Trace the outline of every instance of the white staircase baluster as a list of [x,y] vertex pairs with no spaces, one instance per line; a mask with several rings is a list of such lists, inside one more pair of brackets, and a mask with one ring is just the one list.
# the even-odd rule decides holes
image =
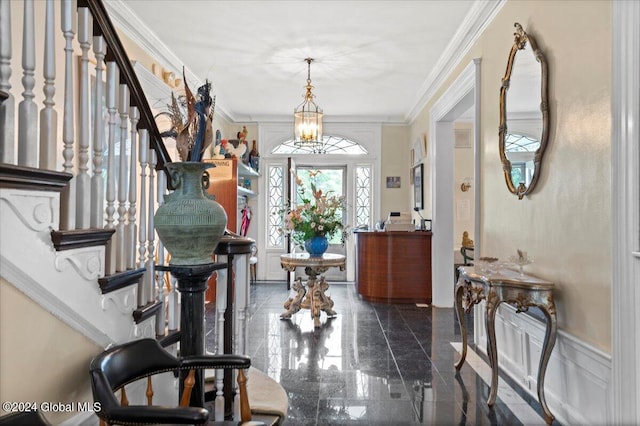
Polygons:
[[120,83],[119,88],[119,105],[120,123],[119,154],[119,171],[117,179],[118,197],[118,222],[115,235],[117,243],[116,264],[116,271],[121,272],[126,270],[126,261],[127,257],[125,228],[127,216],[127,205],[126,207],[128,188],[128,166],[127,155],[128,125],[129,91],[125,83]]
[[247,353],[247,315],[247,310],[249,303],[249,254],[243,254],[234,256],[234,272],[235,270],[234,283],[235,294],[234,301],[234,328],[235,332],[234,339],[234,353],[243,355]]
[[12,43],[11,20],[11,0],[0,0],[0,91],[3,91],[9,97],[0,103],[0,162],[10,164],[14,164],[15,160],[15,130],[14,126],[15,108],[15,101],[11,91],[10,79],[11,75]]
[[[63,128],[62,138],[64,143],[63,156],[64,161],[63,166],[63,171],[69,173],[73,173],[73,158],[74,154],[73,149],[74,142],[73,77],[73,47],[72,43],[75,33],[76,23],[75,18],[76,14],[74,9],[72,0],[61,0],[61,29],[63,33],[65,41],[65,78],[64,95]],[[60,225],[61,230],[71,230],[75,228],[75,204],[76,200],[75,193],[76,182],[74,177],[69,182],[65,188],[61,193],[61,202]]]
[[[165,293],[165,275],[164,271],[159,271],[157,274],[157,279],[156,300],[163,304],[162,308],[158,311],[158,315],[156,321],[156,334],[161,336],[165,334],[166,322],[166,316],[165,309],[167,305]],[[166,176],[163,172],[157,174],[157,195],[158,209],[164,202],[164,194],[166,187]],[[157,264],[161,265],[165,265],[164,256],[164,247],[162,241],[158,239],[157,256]]]
[[[240,254],[235,256],[233,261],[234,277],[234,306],[233,304],[234,313],[233,317],[234,321],[233,331],[234,333],[233,346],[234,344],[233,353],[238,354],[246,355],[247,348],[246,315],[249,297],[249,264],[248,262],[249,254]],[[240,403],[237,379],[237,370],[234,370],[234,378],[233,385],[235,390],[234,405],[234,419],[240,421]]]
[[129,185],[129,191],[128,196],[129,200],[128,221],[126,228],[126,250],[127,254],[126,261],[126,269],[135,269],[136,241],[136,233],[137,229],[136,220],[137,177],[136,175],[137,167],[137,155],[136,148],[138,145],[138,133],[137,126],[140,115],[137,106],[130,106],[129,116],[131,124],[130,135],[130,162]]
[[[216,271],[217,275],[216,280],[216,305],[217,321],[216,325],[217,339],[217,346],[216,353],[220,354],[224,353],[224,340],[225,320],[224,316],[226,311],[227,296],[227,292],[232,290],[227,287],[227,276],[228,270],[225,268]],[[215,400],[215,421],[220,421],[224,420],[225,404],[225,400],[223,392],[224,376],[224,371],[220,370],[216,370],[216,388],[217,390]],[[217,255],[217,262],[226,263],[228,259],[226,255]]]
[[155,179],[155,169],[157,162],[156,152],[152,149],[149,152],[149,163],[150,169],[149,178],[148,207],[148,225],[147,229],[148,253],[146,271],[145,290],[143,295],[144,297],[140,299],[143,305],[153,301],[153,293],[155,269],[154,267],[155,257],[155,249],[154,245],[155,237],[154,221],[155,207],[155,198],[154,196],[156,188],[154,181]]
[[[138,240],[139,244],[138,249],[138,267],[141,268],[145,267],[146,242],[147,236],[147,215],[146,210],[148,203],[146,194],[148,182],[146,174],[148,153],[149,153],[149,135],[147,129],[142,129],[140,133],[139,153],[140,171],[140,223],[138,233]],[[138,290],[138,294],[141,294],[146,277],[139,286]]]
[[[117,70],[115,62],[109,61],[106,67],[106,103],[109,116],[109,135],[108,144],[107,167],[106,209],[106,229],[115,229],[114,218],[115,209],[116,173],[115,157],[116,133],[116,78]],[[116,262],[115,250],[117,246],[116,239],[116,235],[113,235],[107,246],[105,269],[105,274],[110,275],[114,274],[116,270]]]
[[96,60],[95,70],[96,74],[95,82],[96,82],[93,102],[94,106],[93,129],[93,174],[91,180],[91,215],[90,228],[102,228],[104,225],[104,188],[103,165],[103,156],[105,133],[104,111],[102,101],[104,93],[103,88],[103,81],[104,59],[106,52],[106,45],[102,36],[95,36],[93,42],[93,49]]
[[177,280],[173,275],[169,274],[170,287],[169,292],[167,299],[168,301],[168,327],[169,331],[174,331],[178,329],[180,322],[180,294],[177,290]]
[[57,170],[56,158],[57,152],[57,112],[54,108],[55,103],[54,99],[55,91],[55,35],[54,31],[55,25],[55,5],[54,0],[47,0],[46,6],[45,25],[45,35],[43,67],[44,85],[43,91],[45,96],[44,103],[44,107],[40,112],[40,142],[39,165],[40,169],[53,170]]
[[18,164],[22,166],[34,167],[38,167],[38,149],[37,126],[38,115],[37,106],[33,100],[35,96],[33,90],[35,86],[35,44],[34,7],[33,0],[24,0],[23,31],[22,65],[23,71],[22,83],[24,88],[22,95],[24,99],[19,103],[18,112]]
[[91,181],[89,173],[90,117],[90,93],[89,70],[89,58],[88,53],[91,47],[92,35],[92,20],[88,8],[82,7],[77,9],[78,17],[78,32],[77,37],[81,50],[79,84],[78,124],[78,173],[76,177],[76,229],[88,229],[90,225],[90,210],[86,204],[90,199]]

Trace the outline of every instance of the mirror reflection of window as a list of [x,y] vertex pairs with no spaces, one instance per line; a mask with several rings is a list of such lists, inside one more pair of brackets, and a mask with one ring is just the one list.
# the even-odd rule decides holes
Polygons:
[[522,182],[525,182],[526,185],[526,182],[525,163],[512,163],[511,176],[512,181],[516,187],[517,186]]
[[540,146],[540,141],[536,139],[523,135],[511,134],[507,134],[505,142],[505,153],[508,159],[511,163],[511,178],[515,187],[518,187],[521,182],[528,186],[531,182],[535,170],[534,167],[534,161],[535,153]]

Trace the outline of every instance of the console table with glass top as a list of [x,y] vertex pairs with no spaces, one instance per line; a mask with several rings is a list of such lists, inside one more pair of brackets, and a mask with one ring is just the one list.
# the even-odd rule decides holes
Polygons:
[[553,283],[525,274],[505,268],[489,271],[482,270],[478,267],[471,267],[460,266],[459,271],[459,277],[455,290],[455,306],[462,333],[462,351],[460,360],[454,365],[458,371],[465,361],[467,349],[467,334],[465,318],[463,311],[468,313],[475,304],[486,301],[486,314],[485,323],[487,335],[487,354],[492,372],[490,392],[487,402],[489,406],[493,406],[497,396],[498,374],[498,364],[495,331],[495,316],[499,303],[506,302],[516,307],[517,312],[526,312],[529,307],[538,307],[545,316],[547,323],[538,370],[537,381],[537,394],[547,424],[551,424],[554,418],[547,405],[544,394],[544,379],[547,366],[556,340],[557,330],[557,322],[553,291],[555,287]]
[[[344,271],[345,265],[345,255],[326,253],[321,256],[311,256],[307,253],[291,253],[280,255],[281,267],[287,271],[293,272],[297,267],[304,267],[307,277],[306,288],[302,284],[302,280],[300,277],[295,280],[292,287],[296,294],[288,299],[284,304],[285,312],[281,314],[281,319],[288,319],[301,309],[310,309],[315,327],[320,327],[320,315],[322,310],[331,318],[337,315],[333,308],[334,303],[329,296],[325,293],[329,285],[322,274],[332,267],[337,267]],[[318,280],[318,275],[321,275]]]

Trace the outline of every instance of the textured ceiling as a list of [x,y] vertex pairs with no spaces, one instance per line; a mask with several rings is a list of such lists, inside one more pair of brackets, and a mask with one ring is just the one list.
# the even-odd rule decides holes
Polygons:
[[357,1],[318,0],[312,1],[217,1],[189,0],[177,1],[131,0],[118,5],[137,27],[143,26],[155,34],[157,43],[170,50],[198,79],[211,79],[218,106],[231,118],[237,121],[270,120],[290,120],[294,107],[301,102],[307,75],[306,56],[316,59],[311,67],[311,78],[317,103],[325,110],[325,121],[362,121],[407,122],[442,64],[442,58],[462,30],[468,32],[470,15],[477,2],[469,0]]

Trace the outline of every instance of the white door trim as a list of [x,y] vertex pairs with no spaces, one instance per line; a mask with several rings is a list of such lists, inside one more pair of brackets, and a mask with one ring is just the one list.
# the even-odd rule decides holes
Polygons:
[[640,238],[638,234],[640,223],[640,142],[640,3],[635,1],[613,1],[612,6],[612,140],[611,144],[612,190],[612,280],[611,288],[612,336],[612,424],[640,424],[640,346],[640,317],[636,312],[640,302]]
[[[432,267],[433,305],[441,307],[453,307],[454,272],[453,267],[453,191],[454,186],[453,170],[454,142],[453,121],[473,105],[475,110],[474,117],[474,143],[476,168],[475,179],[479,183],[479,123],[478,119],[480,115],[479,88],[480,59],[475,59],[462,72],[454,82],[438,100],[430,110],[429,140],[433,143],[433,156],[430,160],[432,180],[433,231],[432,244]],[[479,224],[480,204],[480,188],[476,182],[476,195],[475,222]],[[480,226],[476,226],[476,246],[480,246],[479,233]]]

